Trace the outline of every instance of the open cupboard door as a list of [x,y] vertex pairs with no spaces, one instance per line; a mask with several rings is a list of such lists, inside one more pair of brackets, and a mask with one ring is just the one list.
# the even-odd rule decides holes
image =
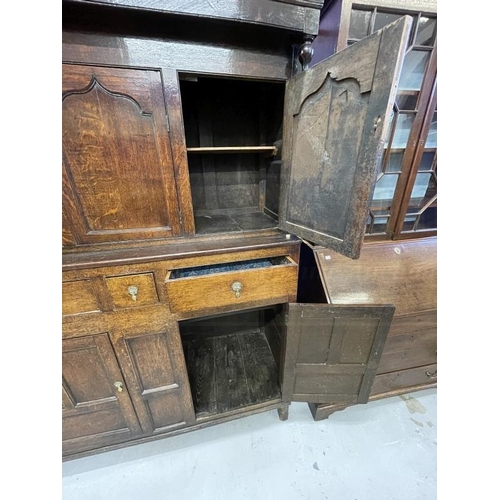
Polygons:
[[282,377],[282,388],[283,400],[288,402],[293,401],[347,405],[367,402],[395,309],[393,305],[340,306],[325,304],[303,304],[293,303],[287,305],[285,309],[286,338],[285,359]]
[[365,230],[369,204],[373,195],[376,174],[381,162],[386,134],[411,25],[411,17],[406,16],[287,81],[285,100],[282,172],[282,190],[280,196],[279,227],[304,239],[329,248],[351,258],[358,258]]

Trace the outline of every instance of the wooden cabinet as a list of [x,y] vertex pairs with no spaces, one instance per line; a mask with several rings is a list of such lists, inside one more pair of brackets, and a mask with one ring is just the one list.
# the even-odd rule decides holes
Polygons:
[[[367,402],[395,310],[391,302],[379,301],[369,304],[331,304],[315,276],[300,276],[308,261],[307,251],[301,256],[302,239],[357,260],[359,256],[370,202],[410,28],[409,19],[402,19],[334,56],[292,76],[291,51],[299,52],[306,68],[310,39],[318,20],[306,29],[303,21],[321,1],[251,1],[235,23],[193,18],[203,6],[195,2],[190,10],[181,2],[175,16],[163,3],[63,1],[63,327],[65,390],[77,394],[93,411],[72,427],[65,408],[63,436],[66,458],[183,432],[257,412],[277,409],[285,420],[290,402],[350,404]],[[252,21],[282,27],[270,31],[249,22],[257,5],[262,15],[271,3],[284,13],[293,11],[302,24],[277,24],[276,12]],[[67,356],[85,343],[97,346],[80,352],[92,360]],[[97,418],[101,406],[110,411],[108,420]],[[308,36],[299,49],[297,30]]]

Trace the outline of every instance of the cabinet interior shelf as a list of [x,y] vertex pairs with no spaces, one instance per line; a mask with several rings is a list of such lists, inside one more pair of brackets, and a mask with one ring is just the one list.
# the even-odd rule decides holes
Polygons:
[[186,147],[188,153],[264,153],[273,156],[277,154],[277,148],[274,146],[239,146],[235,147]]

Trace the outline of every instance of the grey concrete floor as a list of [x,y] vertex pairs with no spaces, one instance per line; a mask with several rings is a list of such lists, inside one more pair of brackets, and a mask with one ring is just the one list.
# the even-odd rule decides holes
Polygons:
[[357,500],[420,500],[436,498],[437,390],[426,390],[356,406],[334,414],[327,420],[314,423],[306,403],[292,403],[288,422],[279,421],[276,410],[177,436],[63,463],[62,496],[63,500],[192,500],[294,500],[298,499]]

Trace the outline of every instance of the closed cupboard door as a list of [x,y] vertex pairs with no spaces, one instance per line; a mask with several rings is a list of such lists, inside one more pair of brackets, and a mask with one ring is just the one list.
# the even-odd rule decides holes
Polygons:
[[358,258],[366,226],[366,220],[373,192],[376,173],[382,157],[384,142],[411,24],[411,19],[407,16],[290,79],[287,83],[285,100],[283,146],[282,187],[280,199],[280,227],[305,239],[330,248],[351,258]]
[[287,315],[287,336],[283,382],[283,398],[287,401],[299,401],[311,403],[354,404],[367,402],[378,367],[387,335],[395,309],[393,305],[369,306],[338,306],[323,304],[289,304]]
[[171,321],[158,328],[151,324],[151,330],[143,333],[133,333],[123,332],[114,334],[114,345],[129,388],[133,403],[144,431],[149,434],[159,433],[175,429],[193,423],[195,418],[188,377],[177,322]]
[[64,241],[68,244],[85,244],[175,236],[181,232],[180,219],[168,118],[161,72],[157,70],[125,69],[63,64],[63,97],[62,110],[63,132],[63,201],[64,219],[70,228]]
[[62,340],[62,435],[63,455],[89,450],[129,440],[142,432],[134,410],[120,369],[117,362],[107,332]]

